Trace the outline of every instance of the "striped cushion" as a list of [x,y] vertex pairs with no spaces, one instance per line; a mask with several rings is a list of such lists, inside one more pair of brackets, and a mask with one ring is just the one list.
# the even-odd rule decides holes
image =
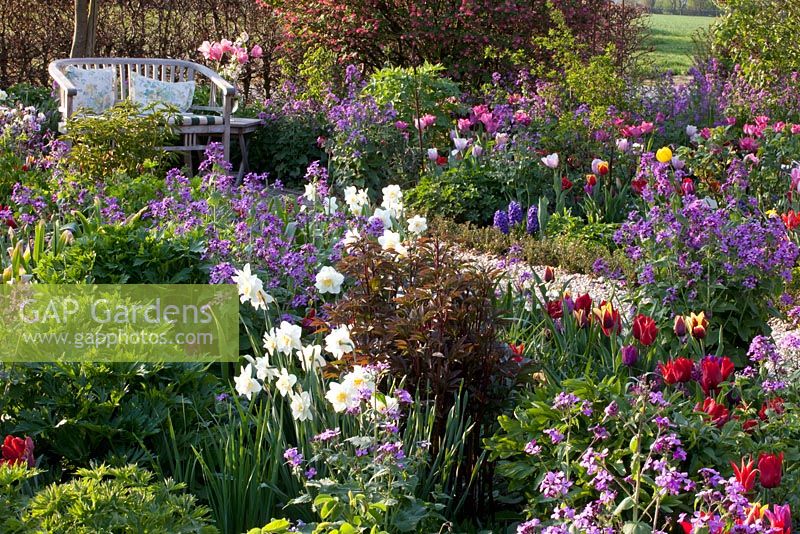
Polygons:
[[188,113],[184,113],[179,115],[171,115],[168,123],[186,126],[217,125],[223,124],[223,116],[207,115],[200,115]]

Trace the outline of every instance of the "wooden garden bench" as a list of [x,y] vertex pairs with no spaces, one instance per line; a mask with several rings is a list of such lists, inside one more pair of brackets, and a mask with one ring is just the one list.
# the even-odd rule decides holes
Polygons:
[[[49,66],[49,73],[55,81],[59,93],[61,120],[59,127],[64,132],[67,119],[77,112],[76,103],[86,99],[90,90],[86,90],[83,96],[79,95],[79,89],[69,76],[83,75],[72,70],[111,69],[111,93],[102,104],[114,103],[131,98],[136,76],[160,82],[192,82],[204,78],[208,79],[210,90],[209,104],[205,106],[188,105],[186,110],[169,118],[181,137],[183,145],[163,148],[167,150],[189,153],[206,149],[207,144],[199,144],[202,137],[221,136],[225,159],[230,161],[231,117],[234,110],[236,91],[235,87],[210,68],[189,61],[169,59],[109,58],[76,58],[52,61]],[[105,79],[106,73],[87,73],[91,76],[98,74]],[[83,84],[91,89],[92,85]]]

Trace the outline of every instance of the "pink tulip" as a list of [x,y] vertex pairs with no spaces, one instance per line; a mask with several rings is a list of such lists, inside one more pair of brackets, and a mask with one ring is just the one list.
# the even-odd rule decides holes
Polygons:
[[239,64],[244,64],[249,61],[249,57],[246,48],[236,48],[233,50],[233,54]]
[[221,43],[213,43],[210,48],[208,58],[213,61],[219,61],[222,57],[224,53],[220,44]]
[[234,51],[233,44],[230,40],[224,39],[222,39],[219,44],[220,44],[223,55],[225,53],[232,52]]
[[210,53],[212,46],[210,42],[206,40],[201,45],[197,50],[202,54],[205,59],[210,59]]
[[251,48],[250,53],[250,57],[254,58],[255,59],[261,58],[263,55],[263,50],[259,45],[255,45]]

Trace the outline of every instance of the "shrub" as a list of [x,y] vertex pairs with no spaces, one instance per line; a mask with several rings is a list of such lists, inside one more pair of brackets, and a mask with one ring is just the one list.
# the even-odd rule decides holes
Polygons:
[[200,365],[170,364],[148,364],[60,363],[56,364],[24,364],[4,365],[1,370],[7,381],[0,409],[6,418],[0,425],[2,433],[24,434],[36,437],[37,455],[43,456],[42,465],[52,465],[57,475],[60,468],[85,465],[92,460],[105,461],[115,464],[131,462],[163,460],[167,465],[167,456],[156,458],[156,453],[167,453],[161,446],[167,420],[172,419],[177,442],[185,447],[196,439],[196,425],[199,417],[204,417],[212,404],[218,387],[217,379]]
[[800,23],[800,7],[797,3],[778,0],[727,0],[721,3],[722,14],[714,29],[714,50],[718,56],[727,60],[729,69],[736,65],[741,65],[746,74],[761,82],[767,82],[775,74],[785,74],[795,70],[800,62],[800,48],[795,37]]
[[429,172],[423,175],[418,184],[408,192],[408,202],[409,208],[429,216],[435,215],[448,218],[458,223],[469,222],[481,224],[489,224],[495,211],[505,204],[505,191],[501,184],[491,178],[488,168],[476,165],[462,165],[462,166],[450,168],[442,172]]
[[[405,385],[420,398],[435,400],[437,419],[433,424],[431,442],[440,443],[445,431],[444,415],[460,387],[470,396],[465,412],[479,429],[489,427],[503,404],[507,390],[515,381],[509,352],[496,338],[503,322],[495,298],[495,283],[493,275],[463,261],[446,245],[436,240],[420,239],[409,247],[408,256],[393,258],[381,251],[379,245],[366,240],[354,246],[336,267],[354,282],[343,298],[331,306],[328,314],[330,323],[349,325],[354,348],[354,362],[366,361],[386,363],[394,376],[405,376]],[[455,487],[468,488],[470,472],[480,454],[479,436],[483,432],[477,431],[465,445],[461,472]],[[480,484],[489,482],[483,477],[474,490],[477,496],[487,489]]]
[[208,278],[208,266],[203,260],[204,244],[189,237],[172,237],[164,232],[153,232],[134,222],[90,228],[83,227],[70,246],[56,253],[48,252],[39,259],[35,272],[38,279],[44,283],[146,284],[165,283],[173,284],[184,283],[204,283]]
[[114,468],[102,465],[89,469],[78,469],[76,478],[66,483],[52,485],[38,492],[29,502],[24,510],[21,525],[25,531],[83,531],[132,533],[136,532],[213,533],[218,531],[210,524],[208,509],[197,505],[194,496],[183,493],[184,486],[170,480],[155,482],[152,474],[134,466]]
[[419,5],[411,5],[398,2],[378,6],[365,2],[351,2],[346,5],[317,2],[311,4],[285,0],[277,4],[279,13],[287,20],[290,36],[300,49],[321,43],[346,60],[364,64],[371,68],[379,68],[386,64],[406,66],[424,61],[443,64],[451,75],[474,82],[486,81],[493,72],[506,72],[513,63],[509,58],[520,49],[536,60],[546,59],[546,54],[537,54],[532,37],[544,35],[549,24],[551,11],[558,10],[565,14],[568,26],[587,43],[591,44],[590,54],[600,52],[610,40],[621,44],[616,49],[628,51],[637,38],[630,16],[639,12],[636,8],[618,6],[609,1],[576,2],[568,0],[544,3],[514,3],[502,6],[489,2],[465,4],[459,2]]
[[171,156],[159,149],[167,144],[172,134],[167,114],[155,111],[142,115],[135,105],[128,103],[120,103],[98,116],[77,116],[70,119],[66,138],[73,145],[62,162],[67,169],[85,179],[98,180],[113,176],[117,173],[133,176],[149,166],[157,168]]

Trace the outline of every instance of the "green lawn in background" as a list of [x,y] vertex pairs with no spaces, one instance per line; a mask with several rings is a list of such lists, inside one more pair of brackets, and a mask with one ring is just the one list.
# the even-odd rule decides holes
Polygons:
[[655,50],[650,55],[656,68],[661,71],[670,69],[676,74],[685,74],[692,63],[693,44],[692,35],[699,29],[709,26],[716,19],[712,17],[655,14],[647,16],[651,29],[651,38],[647,44]]

